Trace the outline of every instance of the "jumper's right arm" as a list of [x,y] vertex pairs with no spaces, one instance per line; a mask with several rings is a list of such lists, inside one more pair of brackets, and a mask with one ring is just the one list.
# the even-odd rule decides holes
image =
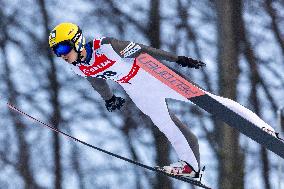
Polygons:
[[113,94],[113,93],[110,88],[106,81],[106,80],[99,78],[87,77],[87,79],[90,83],[95,91],[97,91],[103,99],[104,100],[108,100],[112,98]]
[[121,109],[121,108],[125,102],[125,100],[124,99],[120,97],[116,97],[111,90],[109,86],[106,81],[106,80],[99,78],[87,77],[87,79],[90,83],[92,86],[94,90],[98,92],[105,102],[105,107],[106,105],[107,110],[111,112],[117,109]]

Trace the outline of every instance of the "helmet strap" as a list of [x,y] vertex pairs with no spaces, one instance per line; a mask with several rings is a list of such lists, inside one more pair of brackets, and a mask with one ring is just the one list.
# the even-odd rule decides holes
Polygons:
[[77,51],[78,55],[77,59],[73,62],[71,63],[75,66],[80,63],[84,63],[84,61],[82,61],[82,57],[83,58],[85,57],[80,53],[82,52],[78,52]]
[[90,42],[86,44],[85,47],[86,53],[86,57],[84,61],[81,60],[85,57],[80,53],[83,51],[79,52],[76,51],[78,54],[77,60],[72,63],[75,66],[80,63],[87,64],[89,64],[90,61],[93,53],[92,48],[93,47],[92,44],[93,46],[92,42]]
[[80,60],[84,57],[81,53],[82,52],[78,52],[77,51],[78,55],[77,59],[73,62],[71,63],[75,66],[83,61]]
[[77,41],[82,35],[82,31],[79,27],[78,30],[74,37],[70,40],[75,44]]

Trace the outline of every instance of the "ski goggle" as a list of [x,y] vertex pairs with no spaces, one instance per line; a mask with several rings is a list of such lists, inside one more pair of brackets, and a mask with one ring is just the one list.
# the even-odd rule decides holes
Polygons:
[[56,55],[56,56],[61,57],[63,55],[65,55],[69,53],[73,48],[73,46],[69,43],[71,42],[64,42],[57,44],[54,48],[53,46],[53,50]]

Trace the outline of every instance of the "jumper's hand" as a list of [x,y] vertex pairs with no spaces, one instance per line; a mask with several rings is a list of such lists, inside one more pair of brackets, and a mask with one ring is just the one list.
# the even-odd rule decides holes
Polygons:
[[202,67],[206,66],[206,64],[200,61],[196,60],[193,59],[188,57],[182,56],[178,56],[178,60],[175,62],[178,63],[180,66],[185,67],[186,67],[198,69]]
[[105,105],[108,111],[111,112],[117,109],[120,110],[120,109],[123,105],[125,103],[125,99],[124,99],[120,97],[116,97],[114,94],[111,99],[107,100],[105,100]]

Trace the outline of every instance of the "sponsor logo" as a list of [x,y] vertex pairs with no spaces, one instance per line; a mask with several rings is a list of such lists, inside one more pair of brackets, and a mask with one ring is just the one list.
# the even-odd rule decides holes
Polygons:
[[133,43],[135,42],[130,42],[132,43],[129,43],[125,49],[120,52],[121,55],[125,58],[126,58],[132,55],[141,49],[141,47],[137,44]]
[[56,31],[54,31],[56,30],[52,31],[49,37],[51,38],[49,39],[54,39],[56,36]]
[[116,61],[107,60],[103,62],[101,62],[97,64],[94,63],[94,64],[90,66],[80,65],[79,68],[86,76],[90,76],[95,75],[107,69],[112,66],[115,62]]
[[78,31],[75,36],[74,36],[72,40],[74,43],[78,40],[81,35],[80,31],[79,33]]
[[140,67],[165,84],[167,85],[174,90],[182,95],[187,98],[189,98],[202,95],[205,93],[202,91],[197,87],[178,75],[167,67],[162,64],[153,58],[146,54],[142,54],[137,58],[137,62]]
[[69,35],[75,30],[73,28],[69,31],[68,35]]
[[51,32],[49,36],[49,43],[52,43],[50,44],[54,45],[56,44],[55,40],[56,36],[56,31],[55,30]]

